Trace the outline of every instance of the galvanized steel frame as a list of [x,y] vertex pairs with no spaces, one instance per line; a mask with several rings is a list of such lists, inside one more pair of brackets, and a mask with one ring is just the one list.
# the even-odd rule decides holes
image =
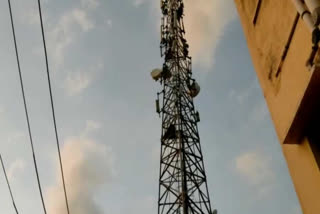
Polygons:
[[163,16],[161,22],[161,56],[165,58],[163,66],[163,71],[168,70],[172,74],[166,78],[162,77],[161,82],[163,89],[161,93],[163,97],[161,112],[162,116],[161,150],[159,184],[158,214],[212,214],[209,195],[198,130],[197,123],[199,121],[198,114],[195,110],[193,98],[190,94],[190,86],[194,80],[192,77],[191,64],[191,58],[188,53],[188,45],[185,36],[185,32],[183,20],[183,0],[161,0]]

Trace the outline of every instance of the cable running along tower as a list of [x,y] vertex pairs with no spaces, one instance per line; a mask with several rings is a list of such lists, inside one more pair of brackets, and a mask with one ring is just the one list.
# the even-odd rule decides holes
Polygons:
[[[189,46],[185,38],[185,31],[183,22],[184,8],[183,0],[161,0],[161,8],[163,16],[161,20],[161,55],[165,60],[162,69],[154,69],[151,73],[152,78],[157,81],[163,86],[163,90],[159,93],[156,102],[156,108],[158,113],[162,115],[161,153],[159,183],[158,214],[209,214],[216,213],[216,210],[212,212],[208,190],[197,124],[200,120],[199,113],[195,110],[193,99],[198,95],[200,88],[196,81],[192,78],[191,61],[188,51]],[[159,95],[163,96],[162,107],[160,107]]]

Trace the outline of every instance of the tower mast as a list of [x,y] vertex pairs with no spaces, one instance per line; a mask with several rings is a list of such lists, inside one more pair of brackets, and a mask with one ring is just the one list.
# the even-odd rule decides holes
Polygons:
[[[209,214],[216,213],[216,211],[212,212],[202,154],[197,124],[200,120],[199,113],[195,110],[193,99],[199,93],[200,88],[196,81],[192,78],[191,61],[188,51],[189,46],[185,38],[185,32],[183,20],[184,10],[183,0],[161,0],[161,8],[163,16],[161,20],[161,55],[165,61],[162,69],[154,69],[151,74],[155,80],[159,80],[164,89],[159,93],[156,102],[157,112],[162,115],[161,153],[159,183],[158,214]],[[160,108],[159,94],[163,96],[162,107]]]

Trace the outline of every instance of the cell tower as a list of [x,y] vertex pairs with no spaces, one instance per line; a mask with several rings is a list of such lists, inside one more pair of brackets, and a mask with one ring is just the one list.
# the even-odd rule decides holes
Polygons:
[[[200,120],[199,113],[195,110],[193,99],[200,92],[200,88],[196,81],[192,78],[191,61],[188,51],[189,46],[185,38],[185,32],[183,20],[184,10],[183,0],[161,0],[161,8],[163,15],[161,22],[161,55],[165,60],[162,69],[154,69],[151,73],[152,78],[157,81],[163,86],[163,90],[159,93],[156,102],[156,108],[158,113],[162,115],[161,155],[160,166],[158,207],[158,214],[210,214],[217,213],[216,209],[212,212],[208,190],[206,177],[197,124]],[[163,95],[162,108],[160,108],[159,96]]]

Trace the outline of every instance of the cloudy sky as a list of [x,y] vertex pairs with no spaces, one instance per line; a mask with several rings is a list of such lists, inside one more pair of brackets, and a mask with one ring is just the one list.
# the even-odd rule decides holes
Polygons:
[[[154,101],[160,86],[151,79],[149,72],[163,63],[159,55],[159,26],[160,14],[158,0],[46,0],[42,3],[57,121],[61,142],[67,189],[72,214],[114,214],[135,213],[144,214],[157,213],[158,176],[161,122],[154,109]],[[193,72],[202,88],[200,95],[194,100],[201,115],[201,122],[199,126],[212,205],[223,214],[302,214],[297,198],[253,68],[238,17],[232,0],[186,0],[186,28],[193,58]],[[66,214],[58,165],[58,159],[50,108],[49,96],[36,0],[13,0],[12,4],[22,68],[34,142],[48,214]],[[33,166],[31,149],[29,144],[12,38],[7,1],[0,1],[0,56],[1,60],[0,83],[0,151],[4,159],[18,208],[22,214],[43,214]],[[0,213],[14,214],[2,171],[0,177]]]

